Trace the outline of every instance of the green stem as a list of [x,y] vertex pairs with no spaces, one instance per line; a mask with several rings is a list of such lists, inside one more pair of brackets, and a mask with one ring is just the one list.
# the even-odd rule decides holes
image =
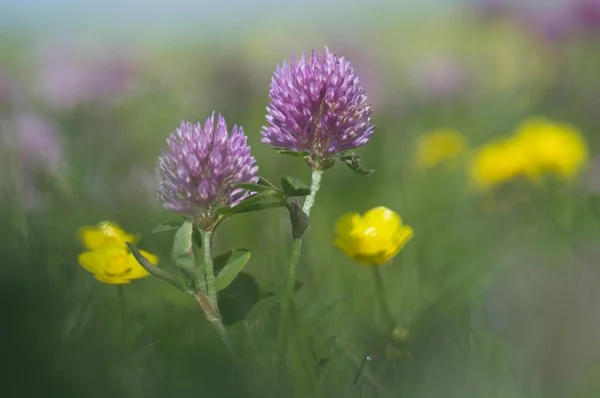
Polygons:
[[215,281],[214,268],[212,254],[212,243],[213,231],[202,231],[203,241],[204,265],[204,270],[206,286],[206,293],[208,297],[209,303],[205,303],[206,308],[203,306],[205,314],[225,344],[232,355],[234,353],[228,338],[227,332],[222,322],[218,307],[217,294],[215,286]]
[[[278,336],[279,348],[278,346],[279,361],[280,365],[284,363],[286,350],[286,334],[287,330],[286,325],[291,324],[292,320],[291,316],[293,300],[293,292],[295,284],[295,279],[296,269],[299,262],[303,240],[303,236],[293,240],[291,253],[290,264],[286,278],[286,282],[282,304],[282,309],[279,326]],[[311,192],[305,201],[302,209],[308,219],[315,200],[316,194],[320,188],[320,184],[323,170],[313,170],[311,178]]]
[[234,359],[235,359],[235,357],[234,352],[229,340],[227,332],[220,318],[218,320],[214,321],[211,322],[213,326],[225,344],[228,350]]
[[388,302],[387,293],[380,270],[380,266],[373,265],[371,267],[374,280],[375,284],[375,294],[380,306],[381,311],[384,322],[391,332],[395,329],[396,323],[390,309]]
[[303,211],[308,218],[310,215],[311,209],[314,204],[315,198],[317,193],[320,188],[320,185],[323,172],[322,170],[313,170],[311,178],[311,191],[309,195],[306,199],[303,206]]
[[206,289],[208,297],[216,303],[217,301],[216,296],[215,285],[215,280],[212,255],[212,241],[213,231],[203,231],[203,242],[204,264],[204,270],[206,285]]

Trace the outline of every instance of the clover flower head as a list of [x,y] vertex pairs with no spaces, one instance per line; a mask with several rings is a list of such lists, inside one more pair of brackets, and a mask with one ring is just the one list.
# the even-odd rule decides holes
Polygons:
[[375,207],[367,212],[362,216],[357,213],[348,213],[341,217],[336,225],[336,245],[350,257],[364,265],[380,265],[389,263],[392,258],[396,256],[413,235],[413,229],[409,226],[403,225],[400,216],[395,212],[385,207]]
[[233,184],[257,182],[258,167],[247,143],[247,139],[241,127],[235,126],[229,135],[225,120],[219,113],[215,126],[215,112],[203,124],[183,122],[167,139],[168,149],[163,151],[159,159],[159,172],[161,179],[157,192],[157,197],[167,209],[190,216],[202,228],[206,230],[213,228],[218,219],[217,209],[221,207],[232,206],[238,203],[250,194],[239,188],[235,188]]
[[371,110],[364,91],[350,63],[343,57],[335,56],[326,46],[323,53],[312,52],[309,58],[304,53],[298,61],[293,55],[290,63],[284,62],[273,74],[269,93],[270,102],[267,108],[267,125],[262,130],[262,142],[288,150],[307,153],[306,161],[312,168],[323,170],[333,166],[336,154],[365,145],[373,133],[374,128],[370,121]]
[[596,31],[600,30],[600,0],[572,0],[569,4],[572,8],[576,18],[583,28],[590,31]]

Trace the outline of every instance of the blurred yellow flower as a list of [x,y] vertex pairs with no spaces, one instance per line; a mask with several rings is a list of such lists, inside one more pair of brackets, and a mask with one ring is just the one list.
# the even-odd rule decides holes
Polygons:
[[[100,281],[111,284],[123,284],[130,283],[131,280],[142,278],[149,275],[147,271],[140,265],[129,250],[125,246],[113,245],[109,245],[85,252],[79,255],[79,264],[85,269],[93,274]],[[158,258],[154,255],[141,249],[140,252],[143,255],[154,265],[158,264]]]
[[[93,274],[100,281],[112,284],[123,284],[128,283],[132,280],[149,276],[148,272],[139,264],[124,242],[137,243],[138,237],[123,230],[118,224],[104,221],[94,226],[84,226],[79,231],[79,236],[88,251],[80,254],[78,260],[82,267]],[[151,253],[141,250],[139,251],[154,265],[158,265],[158,257]]]
[[588,158],[588,150],[584,139],[577,129],[567,124],[553,122],[547,119],[536,117],[527,120],[521,124],[509,138],[486,145],[477,151],[472,159],[470,172],[471,182],[476,189],[483,190],[499,185],[520,176],[526,177],[533,181],[539,181],[544,173],[550,173],[564,179],[572,179],[580,172],[587,162]]
[[79,229],[79,235],[84,245],[87,249],[92,250],[105,246],[113,244],[123,244],[127,241],[135,245],[138,241],[137,236],[125,232],[118,224],[112,222],[104,221],[94,226],[85,226]]
[[341,217],[336,224],[336,235],[335,244],[350,257],[363,265],[382,265],[394,258],[413,235],[413,229],[409,226],[402,225],[401,217],[395,212],[385,207],[377,207],[368,211],[362,216],[357,213],[348,213]]
[[573,126],[563,123],[557,123],[541,117],[535,117],[525,121],[516,129],[514,139],[529,155],[533,159],[527,172],[530,177],[535,180],[539,179],[544,172],[553,173],[559,178],[572,179],[580,172],[587,162],[588,158],[588,150],[584,139],[580,132]]
[[418,168],[423,169],[430,168],[442,163],[448,163],[458,158],[468,147],[468,143],[465,137],[458,132],[452,129],[437,129],[420,139],[417,149],[417,155],[416,160]]
[[486,145],[479,149],[474,155],[469,169],[472,187],[478,190],[485,190],[502,184],[508,181],[524,174],[528,170],[531,159],[529,155],[522,146],[509,139],[509,140],[496,141]]

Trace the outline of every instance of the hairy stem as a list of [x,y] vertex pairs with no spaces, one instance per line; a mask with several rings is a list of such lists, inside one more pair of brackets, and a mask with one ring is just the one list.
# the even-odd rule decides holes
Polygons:
[[215,284],[214,268],[212,254],[212,245],[213,231],[203,231],[202,235],[203,239],[204,267],[204,271],[206,291],[206,297],[202,296],[202,292],[198,294],[198,300],[207,318],[211,323],[219,335],[226,345],[228,349],[233,355],[233,351],[228,338],[227,332],[222,322],[220,313],[218,308],[217,295]]
[[[296,269],[299,262],[303,240],[303,236],[293,239],[289,269],[286,278],[286,282],[282,304],[282,311],[280,317],[278,335],[278,347],[279,363],[284,364],[287,345],[287,328],[292,322],[292,314],[293,294],[295,283],[295,279]],[[311,180],[311,192],[305,201],[302,209],[308,219],[309,215],[314,204],[316,195],[319,189],[323,170],[313,170]]]
[[213,231],[203,231],[203,242],[204,264],[204,271],[206,284],[206,288],[207,294],[210,299],[216,303],[217,301],[215,287],[215,280],[213,264],[212,253],[212,243]]
[[319,170],[313,170],[311,178],[311,190],[310,194],[306,199],[303,206],[303,211],[308,218],[310,215],[311,209],[314,204],[315,198],[317,193],[320,188],[321,179],[322,177],[323,171]]

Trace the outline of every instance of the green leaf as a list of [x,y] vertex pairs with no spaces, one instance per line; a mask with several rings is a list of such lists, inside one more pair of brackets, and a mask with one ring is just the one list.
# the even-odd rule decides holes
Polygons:
[[277,189],[274,184],[273,184],[269,181],[263,177],[259,177],[258,180],[258,184],[261,185],[270,187],[274,189]]
[[287,205],[288,211],[290,216],[290,220],[292,225],[292,234],[294,239],[301,238],[308,227],[309,223],[309,219],[304,212],[297,203],[297,199],[291,199]]
[[263,203],[257,203],[250,206],[248,206],[242,209],[237,210],[235,214],[240,214],[257,211],[265,210],[273,208],[281,207],[285,206],[280,202],[267,202]]
[[240,183],[238,184],[234,184],[235,189],[236,188],[240,188],[253,192],[278,191],[280,191],[279,190],[273,187],[271,187],[263,185],[251,183]]
[[250,251],[243,249],[235,249],[219,255],[213,259],[215,269],[221,269],[215,279],[215,285],[217,292],[226,288],[235,278],[238,275],[249,260],[251,255]]
[[224,325],[231,325],[236,323],[245,319],[255,303],[259,301],[260,297],[260,290],[254,277],[247,273],[241,271],[238,275],[227,288],[219,292],[218,299],[218,305]]
[[193,232],[194,228],[192,222],[185,221],[177,231],[174,238],[172,253],[172,259],[179,269],[184,273],[187,278],[192,279],[196,279],[196,265],[193,250]]
[[180,282],[172,275],[166,270],[155,266],[146,259],[132,243],[126,242],[126,244],[136,260],[143,268],[151,274],[159,278],[164,280],[180,290],[185,292],[186,290]]
[[337,305],[345,301],[349,298],[345,295],[336,298],[331,300],[327,302],[321,302],[316,305],[303,308],[304,316],[307,322],[312,323],[312,326],[316,328],[316,327],[320,326],[323,322],[331,318],[331,314],[335,309]]
[[172,221],[174,222],[170,222],[163,224],[159,225],[153,229],[152,233],[159,233],[177,229],[182,225],[182,221]]
[[295,197],[306,196],[310,194],[310,188],[307,184],[300,180],[292,177],[286,176],[281,176],[280,181],[283,191],[287,197]]
[[308,152],[302,151],[293,151],[277,147],[278,148],[275,148],[278,153],[281,154],[290,156],[303,159],[307,156],[308,156]]
[[276,207],[285,206],[286,204],[281,192],[272,190],[268,191],[265,191],[251,196],[238,204],[232,208],[228,207],[225,207],[218,209],[218,213],[227,217],[235,214],[244,213]]

